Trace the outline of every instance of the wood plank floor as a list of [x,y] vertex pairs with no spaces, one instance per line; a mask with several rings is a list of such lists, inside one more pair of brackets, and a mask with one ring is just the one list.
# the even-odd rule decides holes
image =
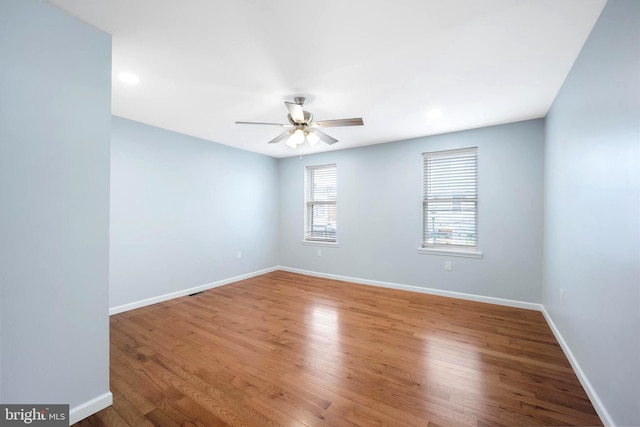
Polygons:
[[197,294],[111,316],[111,388],[114,405],[76,424],[80,426],[426,426],[602,425],[592,406],[546,322],[539,312],[354,284],[278,271]]

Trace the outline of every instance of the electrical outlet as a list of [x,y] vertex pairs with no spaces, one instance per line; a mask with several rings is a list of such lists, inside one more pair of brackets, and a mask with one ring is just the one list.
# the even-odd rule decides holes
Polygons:
[[451,271],[452,269],[452,263],[449,261],[445,261],[444,267],[445,271]]
[[317,256],[320,257],[322,256],[322,251],[321,249],[317,249]]
[[236,257],[237,259],[241,259],[242,257],[242,252],[240,251],[238,251]]

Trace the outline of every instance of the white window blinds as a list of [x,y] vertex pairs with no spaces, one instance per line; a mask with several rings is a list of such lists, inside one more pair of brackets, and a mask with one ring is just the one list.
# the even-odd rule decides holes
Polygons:
[[305,204],[305,240],[336,242],[336,202],[337,196],[336,173],[336,164],[331,165],[313,166],[306,167]]
[[422,247],[446,247],[473,248],[477,247],[478,237],[477,147],[472,148],[427,153],[423,154],[424,189],[423,198],[423,226]]

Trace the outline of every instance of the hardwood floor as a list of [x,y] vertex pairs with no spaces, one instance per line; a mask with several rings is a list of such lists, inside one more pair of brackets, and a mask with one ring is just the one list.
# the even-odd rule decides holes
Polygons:
[[197,294],[111,316],[111,390],[114,396],[114,405],[80,422],[78,426],[416,426],[602,425],[580,384],[541,313],[533,311],[353,284],[278,271]]

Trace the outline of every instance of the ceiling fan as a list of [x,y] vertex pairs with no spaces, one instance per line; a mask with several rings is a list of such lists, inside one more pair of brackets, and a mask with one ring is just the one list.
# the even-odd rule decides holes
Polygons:
[[267,143],[272,144],[284,141],[287,146],[294,148],[302,144],[306,141],[313,147],[319,140],[331,145],[339,141],[319,129],[320,128],[336,127],[345,126],[360,126],[364,124],[362,118],[356,118],[316,121],[313,120],[313,116],[310,112],[302,110],[306,101],[306,97],[295,97],[293,102],[284,101],[285,105],[289,112],[287,116],[289,123],[285,124],[264,122],[256,122],[236,121],[235,124],[270,125],[276,125],[289,129]]

